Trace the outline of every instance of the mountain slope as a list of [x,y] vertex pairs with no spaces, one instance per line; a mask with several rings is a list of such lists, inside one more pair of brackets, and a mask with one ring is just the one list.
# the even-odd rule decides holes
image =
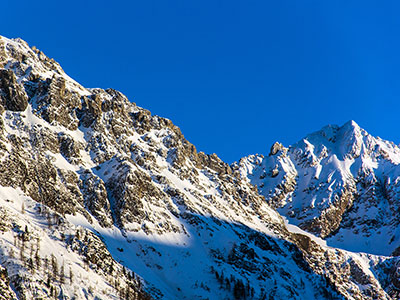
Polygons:
[[[59,297],[82,299],[145,299],[150,297],[160,299],[383,299],[396,298],[396,259],[392,257],[372,256],[332,248],[322,240],[288,222],[271,206],[278,207],[291,222],[297,218],[284,213],[287,197],[296,185],[300,164],[314,168],[313,158],[326,155],[319,151],[317,157],[304,142],[303,162],[293,162],[288,150],[276,145],[270,160],[277,165],[263,186],[281,185],[283,191],[272,197],[264,189],[258,190],[253,184],[256,177],[268,177],[260,169],[268,164],[259,156],[250,157],[231,167],[216,156],[197,152],[171,121],[157,116],[131,102],[121,93],[112,89],[86,89],[67,76],[57,63],[23,41],[0,38],[1,113],[0,134],[0,202],[3,215],[0,238],[0,259],[3,293],[20,299]],[[346,162],[341,157],[329,163],[336,184],[332,188],[353,200],[358,183],[348,180]],[[306,222],[297,224],[301,227],[325,237],[339,228],[336,224],[323,231],[312,217],[330,206],[321,195],[322,210],[308,208]],[[356,159],[360,137],[349,137],[348,143],[338,146],[336,157],[347,154]],[[339,214],[344,221],[351,205],[340,199]],[[50,278],[48,282],[39,278]],[[304,196],[301,201],[308,203]]]
[[[273,145],[268,156],[254,155],[244,158],[232,166],[241,173],[242,178],[257,186],[260,193],[266,197],[266,201],[274,207],[292,223],[324,239],[327,245],[355,252],[369,253],[369,264],[378,269],[384,265],[384,272],[388,279],[383,284],[388,286],[394,283],[388,290],[392,297],[397,299],[398,258],[399,250],[399,220],[397,216],[399,210],[400,148],[392,143],[372,136],[358,126],[353,120],[341,126],[331,125],[309,135],[297,143],[287,148],[277,142]],[[374,268],[375,274],[382,272]],[[384,261],[383,265],[376,260]]]
[[[275,143],[268,157],[251,156],[240,161],[242,175],[258,186],[261,194],[275,207],[293,223],[310,232],[315,233],[326,239],[330,245],[346,248],[350,250],[385,255],[391,255],[400,245],[400,229],[397,214],[399,210],[400,148],[392,143],[370,135],[353,121],[341,126],[328,126],[319,131],[309,135],[299,142],[288,148]],[[360,243],[354,243],[354,239],[358,239]]]

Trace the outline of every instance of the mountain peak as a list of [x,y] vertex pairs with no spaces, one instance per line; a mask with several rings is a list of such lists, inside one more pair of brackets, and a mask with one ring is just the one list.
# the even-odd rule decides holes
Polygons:
[[364,133],[364,135],[367,134],[365,130],[360,127],[354,120],[351,120],[345,123],[340,127],[340,131],[343,132],[360,133],[360,134]]
[[348,127],[359,128],[359,126],[354,120],[350,120],[348,121],[344,124],[343,125],[342,127]]
[[344,158],[350,156],[359,156],[365,139],[370,135],[353,120],[350,120],[341,126],[335,125],[328,125],[317,131],[307,135],[304,139],[294,145],[294,147],[303,145],[305,140],[311,144],[317,147],[324,146],[333,151],[340,157]]
[[360,126],[353,120],[349,120],[340,127],[341,132],[342,131],[349,132],[359,132],[357,131],[362,130]]

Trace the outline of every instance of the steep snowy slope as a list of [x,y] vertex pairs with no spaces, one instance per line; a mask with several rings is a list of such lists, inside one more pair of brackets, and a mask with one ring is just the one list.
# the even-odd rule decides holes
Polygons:
[[[280,184],[268,202],[281,209],[291,223],[302,209],[306,213],[301,227],[324,237],[338,228],[333,225],[326,231],[316,230],[318,223],[312,218],[333,206],[323,196],[315,198],[315,208],[307,207],[308,197],[299,195],[296,210],[288,208],[299,178],[301,164],[313,171],[312,160],[324,155],[322,149],[314,152],[311,141],[300,145],[312,154],[299,153],[296,161],[291,158],[287,149],[276,146],[270,159],[274,169],[267,170],[268,162],[260,157],[249,157],[233,169],[216,156],[198,152],[169,120],[156,116],[128,101],[124,95],[112,89],[86,89],[67,76],[58,64],[21,40],[0,39],[0,187],[0,206],[3,216],[0,228],[0,276],[0,288],[13,297],[29,299],[36,293],[44,299],[57,295],[69,299],[142,299],[150,296],[157,299],[385,299],[396,298],[397,262],[395,258],[363,255],[330,247],[310,233],[304,232],[294,225],[286,225],[285,221],[246,178],[251,178],[263,194]],[[350,136],[347,144],[335,144],[335,159],[329,162],[331,188],[350,198],[359,183],[350,180],[353,171],[348,160],[356,160],[355,142]],[[387,148],[398,149],[383,141],[375,140]],[[342,129],[326,129],[334,136]],[[302,190],[311,185],[303,181]],[[264,176],[262,183],[253,180]],[[345,212],[349,204],[340,206]],[[285,213],[294,210],[295,215]]]

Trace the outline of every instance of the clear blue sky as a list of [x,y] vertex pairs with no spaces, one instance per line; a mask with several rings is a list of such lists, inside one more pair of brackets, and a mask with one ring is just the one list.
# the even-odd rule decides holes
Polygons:
[[67,73],[86,87],[116,88],[127,95],[130,100],[158,115],[169,118],[181,128],[186,138],[202,151],[216,153],[227,162],[232,162],[245,155],[256,153],[268,154],[271,144],[276,141],[289,145],[327,124],[342,124],[351,119],[371,133],[398,143],[400,139],[399,125],[400,93],[400,1],[197,1],[193,0],[150,1],[16,1],[6,0],[3,4],[0,20],[1,36],[22,38],[59,62]]

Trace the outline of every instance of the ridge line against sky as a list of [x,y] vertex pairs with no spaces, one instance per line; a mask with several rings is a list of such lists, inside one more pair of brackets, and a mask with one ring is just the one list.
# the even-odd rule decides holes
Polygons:
[[105,1],[69,1],[68,5],[47,1],[35,2],[23,0],[17,2],[8,0],[3,6],[5,13],[0,20],[1,35],[10,38],[20,37],[60,63],[66,73],[86,87],[114,88],[127,95],[130,100],[158,115],[169,118],[180,128],[187,139],[201,151],[218,154],[225,161],[232,162],[246,155],[257,153],[268,154],[270,146],[277,140],[287,146],[328,124],[343,124],[352,118],[370,134],[398,143],[398,117],[400,88],[399,81],[400,59],[399,20],[400,3],[393,1],[378,3],[370,1],[336,1],[332,3],[313,1],[292,2],[252,1],[245,3],[238,1],[168,1],[118,1],[111,4]]

